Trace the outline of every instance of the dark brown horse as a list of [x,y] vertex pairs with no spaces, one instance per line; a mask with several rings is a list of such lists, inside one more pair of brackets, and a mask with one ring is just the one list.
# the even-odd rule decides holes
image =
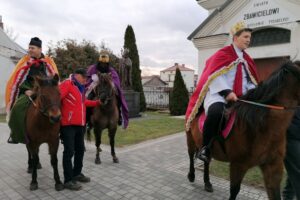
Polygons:
[[116,157],[114,145],[115,145],[115,136],[117,129],[119,115],[118,113],[118,109],[116,89],[112,80],[111,74],[109,72],[108,74],[104,73],[98,74],[99,82],[95,89],[96,98],[101,100],[102,104],[94,109],[91,118],[90,122],[88,122],[88,128],[87,130],[88,138],[90,138],[90,134],[91,128],[94,128],[95,144],[97,149],[95,163],[97,164],[101,164],[100,153],[102,151],[100,147],[102,131],[107,128],[108,130],[108,134],[110,142],[111,149],[111,153],[114,163],[118,163],[119,161],[117,157]]
[[34,190],[38,189],[37,174],[37,167],[39,162],[39,158],[38,154],[40,145],[43,143],[47,143],[49,147],[49,153],[51,157],[51,164],[54,170],[55,188],[58,191],[63,189],[63,184],[61,183],[58,171],[58,165],[57,154],[59,143],[59,133],[61,113],[60,110],[60,95],[58,85],[59,79],[57,74],[52,78],[41,78],[37,77],[35,80],[35,86],[33,91],[36,96],[35,100],[32,100],[32,103],[29,107],[26,114],[26,131],[28,134],[29,139],[29,143],[26,145],[27,149],[30,154],[29,162],[32,166],[32,180],[30,186],[30,190]]
[[[285,155],[286,137],[286,132],[289,125],[294,114],[295,108],[300,104],[300,71],[291,61],[284,64],[265,81],[259,84],[257,88],[250,90],[242,99],[268,104],[279,105],[284,106],[289,109],[280,110],[270,109],[253,105],[237,102],[233,109],[236,113],[236,119],[231,137],[222,144],[216,140],[212,144],[212,157],[218,160],[230,163],[230,200],[235,199],[240,190],[240,186],[243,178],[247,170],[255,166],[259,166],[263,174],[266,189],[269,199],[273,200],[277,200],[281,199],[280,192],[280,184],[283,172],[283,160]],[[192,122],[190,131],[186,132],[187,138],[188,151],[190,160],[190,167],[188,175],[188,179],[193,182],[195,178],[194,159],[195,152],[202,146],[202,134],[199,133],[198,122],[199,115]],[[209,177],[209,163],[204,163],[204,177],[205,189],[211,193],[213,189]]]

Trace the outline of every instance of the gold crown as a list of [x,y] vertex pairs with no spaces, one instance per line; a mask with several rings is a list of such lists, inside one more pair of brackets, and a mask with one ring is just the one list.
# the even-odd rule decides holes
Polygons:
[[238,22],[232,27],[230,31],[231,35],[234,35],[238,32],[242,30],[247,28],[247,27],[244,21],[239,21],[241,22]]
[[100,62],[108,63],[109,61],[109,52],[105,50],[101,50],[100,52],[99,59]]

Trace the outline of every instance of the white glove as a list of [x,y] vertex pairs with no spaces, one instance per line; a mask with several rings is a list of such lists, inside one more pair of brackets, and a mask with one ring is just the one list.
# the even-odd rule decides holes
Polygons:
[[93,74],[91,78],[93,81],[94,82],[98,82],[99,80],[99,78],[97,74]]

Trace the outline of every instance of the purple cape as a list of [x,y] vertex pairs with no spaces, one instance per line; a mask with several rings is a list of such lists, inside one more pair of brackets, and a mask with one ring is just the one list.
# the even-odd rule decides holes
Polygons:
[[[117,96],[120,98],[121,106],[121,113],[123,122],[122,125],[124,129],[126,129],[128,125],[129,121],[129,114],[127,104],[123,93],[120,84],[120,80],[118,74],[114,68],[110,66],[109,69],[110,74],[111,72],[112,78],[119,95]],[[87,70],[87,77],[88,75],[87,86],[89,86],[92,82],[92,78],[91,80],[92,75],[97,73],[96,64],[89,66]]]

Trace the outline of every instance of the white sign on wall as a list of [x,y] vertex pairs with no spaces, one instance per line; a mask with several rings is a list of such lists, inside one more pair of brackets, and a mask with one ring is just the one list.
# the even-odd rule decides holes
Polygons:
[[250,3],[248,10],[243,13],[243,19],[249,28],[253,28],[278,24],[290,22],[295,21],[295,19],[291,13],[289,12],[283,7],[277,4],[276,5],[276,0],[255,0]]

